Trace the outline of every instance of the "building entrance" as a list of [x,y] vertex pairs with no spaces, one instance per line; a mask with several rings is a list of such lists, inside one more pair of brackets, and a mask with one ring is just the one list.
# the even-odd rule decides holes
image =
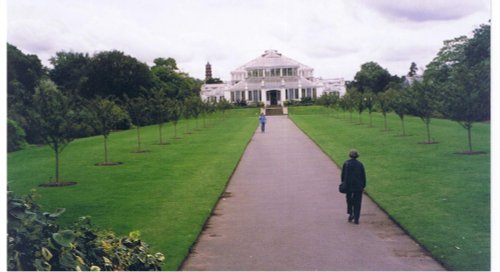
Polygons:
[[280,101],[281,95],[280,91],[276,90],[272,90],[267,92],[267,100],[271,106],[277,106]]

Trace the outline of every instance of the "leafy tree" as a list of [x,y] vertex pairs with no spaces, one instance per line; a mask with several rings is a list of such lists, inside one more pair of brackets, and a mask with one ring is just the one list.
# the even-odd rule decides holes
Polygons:
[[26,140],[31,143],[39,143],[43,142],[38,133],[34,120],[31,120],[28,110],[31,109],[33,103],[32,101],[35,90],[41,79],[45,74],[45,70],[42,65],[40,59],[35,55],[25,54],[16,47],[7,42],[7,103],[8,107],[7,116],[10,119],[15,121],[26,132]]
[[80,95],[88,78],[88,73],[89,65],[91,60],[88,54],[72,52],[66,52],[62,51],[56,53],[56,56],[50,59],[50,63],[52,64],[53,68],[49,70],[49,76],[59,87],[64,93],[72,93]]
[[168,98],[166,92],[163,88],[153,88],[147,91],[148,97],[149,102],[151,106],[151,113],[153,117],[158,125],[159,131],[159,144],[164,145],[162,133],[163,129],[163,124],[168,121],[169,117],[169,107]]
[[82,126],[77,122],[79,113],[76,107],[68,97],[63,94],[51,80],[44,79],[36,89],[33,98],[33,104],[29,111],[30,117],[36,125],[37,131],[44,143],[48,144],[55,154],[55,183],[60,183],[60,154],[70,142],[74,140],[78,132]]
[[338,104],[339,100],[340,99],[338,94],[336,93],[325,93],[317,99],[316,103],[320,105],[322,105],[329,109],[331,109],[335,107]]
[[408,109],[409,113],[418,117],[423,121],[426,127],[427,137],[427,141],[423,143],[431,144],[436,142],[431,140],[430,125],[431,119],[433,114],[438,108],[438,102],[437,98],[438,88],[433,84],[427,81],[419,82],[415,81],[409,89],[409,95],[410,103]]
[[224,82],[219,78],[210,78],[204,83],[209,84],[219,84]]
[[184,108],[182,101],[170,99],[168,101],[169,108],[168,106],[169,112],[169,118],[172,122],[174,126],[174,139],[178,139],[177,132],[177,126],[178,122],[183,114]]
[[376,99],[379,105],[379,107],[383,115],[384,119],[384,131],[388,131],[387,122],[387,114],[391,109],[390,105],[392,98],[393,92],[390,91],[391,89],[388,90],[377,95],[377,99]]
[[391,88],[386,91],[387,94],[390,98],[388,102],[389,102],[389,107],[397,114],[400,119],[402,128],[402,136],[406,136],[405,126],[404,119],[405,115],[409,112],[409,108],[410,106],[408,96],[405,92],[404,90],[393,89]]
[[232,106],[230,102],[229,102],[224,98],[223,98],[218,102],[217,107],[217,109],[223,113],[223,118],[225,118],[225,111],[231,108],[232,108]]
[[128,119],[129,118],[126,112],[117,105],[116,99],[111,97],[105,98],[98,97],[88,102],[87,111],[88,122],[91,127],[95,130],[95,132],[103,136],[104,140],[104,162],[98,165],[113,165],[118,164],[115,162],[110,162],[108,159],[108,138],[112,130],[116,128],[117,124],[124,119]]
[[165,90],[169,98],[172,98],[184,100],[188,97],[195,95],[199,95],[201,84],[202,86],[203,81],[194,79],[183,73],[178,70],[175,59],[171,58],[158,58],[154,60],[155,65],[151,69],[154,82],[156,88],[161,88]]
[[366,109],[365,104],[366,106],[364,99],[363,94],[358,91],[354,89],[351,89],[349,93],[349,97],[351,100],[353,104],[353,108],[358,112],[359,122],[358,124],[362,124],[361,113]]
[[7,119],[7,151],[10,152],[16,151],[22,149],[23,149],[26,144],[25,133],[23,129],[13,120],[9,119]]
[[432,82],[438,84],[445,84],[450,79],[450,75],[452,71],[453,66],[458,63],[463,59],[464,46],[468,39],[466,36],[461,36],[454,39],[444,41],[444,45],[440,50],[437,55],[426,67],[424,74],[424,79]]
[[137,144],[138,142],[137,152],[143,152],[141,148],[140,127],[146,125],[149,120],[149,116],[151,111],[150,106],[147,99],[143,96],[137,96],[139,97],[130,98],[126,97],[125,103],[125,107],[131,119],[132,123],[136,126],[137,134]]
[[416,75],[418,70],[418,68],[415,62],[412,62],[407,75],[410,77],[412,77]]
[[352,122],[352,113],[354,112],[355,108],[355,97],[353,97],[353,91],[349,91],[341,98],[340,103],[341,108],[345,111],[349,111],[350,118],[350,122]]
[[457,57],[458,61],[449,68],[449,77],[447,81],[443,83],[444,86],[442,96],[443,105],[440,109],[444,116],[458,122],[463,127],[467,130],[467,136],[469,153],[473,153],[471,132],[473,123],[490,119],[490,114],[490,25],[483,25],[474,31],[474,36],[458,48],[451,48],[456,52],[460,53],[461,57]]
[[367,62],[361,66],[361,70],[357,72],[354,78],[355,81],[354,84],[359,92],[363,92],[368,89],[376,93],[382,92],[391,80],[391,76],[389,72],[385,69],[375,62]]
[[198,129],[198,121],[199,117],[203,110],[203,102],[202,102],[200,97],[198,96],[193,96],[187,99],[187,103],[190,109],[191,115],[195,118],[196,122],[196,129]]
[[145,63],[140,62],[136,59],[121,52],[116,51],[105,51],[95,54],[90,60],[88,67],[88,77],[83,87],[82,95],[87,98],[114,96],[121,99],[126,95],[129,97],[134,97],[139,95],[139,91],[143,88],[147,89],[151,87],[153,82],[149,68]]
[[364,105],[364,107],[368,110],[370,122],[369,127],[371,127],[373,126],[372,121],[372,113],[374,109],[374,107],[376,103],[376,94],[374,94],[371,90],[367,90],[363,93],[362,97]]
[[200,108],[201,109],[200,114],[202,116],[203,120],[203,128],[206,128],[207,126],[206,120],[207,116],[209,113],[210,102],[207,100],[205,101],[201,101]]

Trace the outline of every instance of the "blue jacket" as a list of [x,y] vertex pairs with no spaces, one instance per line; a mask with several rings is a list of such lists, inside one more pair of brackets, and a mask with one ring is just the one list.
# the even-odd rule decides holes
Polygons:
[[260,123],[266,123],[266,117],[263,115],[262,115],[259,117]]

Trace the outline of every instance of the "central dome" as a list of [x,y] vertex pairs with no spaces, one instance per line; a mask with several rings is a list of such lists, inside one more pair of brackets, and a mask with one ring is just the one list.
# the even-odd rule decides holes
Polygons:
[[276,50],[270,49],[264,52],[261,56],[247,63],[235,70],[236,71],[248,70],[258,68],[268,68],[287,67],[291,67],[303,69],[313,69],[309,67],[298,62],[294,60],[284,56]]

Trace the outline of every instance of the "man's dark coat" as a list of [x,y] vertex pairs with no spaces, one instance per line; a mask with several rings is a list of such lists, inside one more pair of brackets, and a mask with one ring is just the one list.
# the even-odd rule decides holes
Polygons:
[[363,191],[366,185],[366,177],[364,167],[362,163],[355,159],[350,159],[345,162],[342,168],[342,172],[341,177],[343,183],[344,181],[347,185],[347,192],[358,192]]

